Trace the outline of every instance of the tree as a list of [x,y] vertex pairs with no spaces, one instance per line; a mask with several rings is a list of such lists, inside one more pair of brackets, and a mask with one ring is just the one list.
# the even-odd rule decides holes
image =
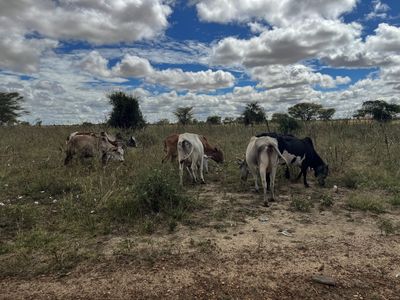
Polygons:
[[375,120],[381,122],[386,122],[392,120],[396,115],[396,114],[400,113],[400,105],[387,103],[386,101],[380,100],[376,100],[372,101],[367,101],[363,102],[362,107],[352,116],[357,117],[364,117],[368,115],[371,116]]
[[165,118],[163,118],[156,122],[157,125],[169,125],[170,123],[169,119]]
[[139,129],[145,127],[145,121],[139,106],[138,98],[127,94],[121,91],[115,91],[107,96],[111,105],[113,106],[113,108],[108,121],[109,124],[114,127]]
[[322,105],[314,103],[299,103],[289,108],[288,107],[288,111],[289,115],[296,119],[299,119],[304,121],[308,121],[317,118],[321,109],[322,109]]
[[217,115],[212,115],[214,116],[208,116],[206,122],[208,124],[217,125],[221,124],[221,117]]
[[275,113],[272,115],[272,119],[271,121],[277,124],[278,124],[278,129],[280,132],[285,134],[290,133],[300,128],[301,126],[299,122],[295,119],[289,116],[288,114],[284,113]]
[[193,120],[193,113],[192,111],[193,107],[179,107],[175,110],[174,115],[177,117],[178,121],[179,124],[184,125],[190,124]]
[[258,102],[252,102],[248,104],[247,104],[243,113],[242,114],[244,123],[246,126],[249,125],[257,124],[266,122],[266,115],[264,110],[260,105]]
[[335,113],[337,111],[333,108],[329,108],[325,109],[326,108],[321,108],[319,112],[318,118],[326,121],[332,119],[332,117]]
[[0,125],[2,125],[8,123],[15,123],[17,122],[17,118],[21,116],[23,114],[28,112],[23,110],[21,106],[21,102],[23,102],[23,97],[16,92],[6,93],[8,92],[0,92]]

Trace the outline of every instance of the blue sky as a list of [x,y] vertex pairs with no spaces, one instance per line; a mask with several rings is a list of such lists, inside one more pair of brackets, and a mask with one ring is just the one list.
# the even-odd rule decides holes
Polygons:
[[400,3],[394,0],[388,1],[378,0],[368,1],[346,0],[329,1],[311,0],[175,0],[110,0],[98,1],[76,0],[15,0],[0,2],[0,91],[16,91],[25,97],[24,107],[32,113],[20,118],[30,122],[42,120],[44,124],[72,124],[86,122],[103,122],[111,111],[106,95],[115,90],[122,90],[139,97],[141,109],[149,123],[165,118],[174,121],[173,111],[180,106],[193,106],[196,118],[201,120],[215,114],[225,117],[237,117],[248,102],[258,101],[270,115],[275,112],[286,112],[288,107],[299,102],[314,102],[337,109],[336,117],[349,117],[364,101],[379,99],[400,104]]

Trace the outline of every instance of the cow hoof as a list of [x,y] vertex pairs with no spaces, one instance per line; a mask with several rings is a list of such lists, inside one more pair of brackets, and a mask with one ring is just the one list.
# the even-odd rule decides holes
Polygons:
[[203,180],[201,180],[201,184],[205,184],[207,183]]
[[269,202],[268,201],[264,201],[264,205],[265,207],[269,207]]

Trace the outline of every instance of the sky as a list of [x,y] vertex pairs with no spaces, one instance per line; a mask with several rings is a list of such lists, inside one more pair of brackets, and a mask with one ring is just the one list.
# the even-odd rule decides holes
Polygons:
[[174,122],[173,110],[182,106],[193,106],[194,118],[204,121],[210,114],[224,117],[238,117],[248,102],[258,101],[270,117],[275,112],[287,112],[288,107],[301,102],[313,102],[336,110],[335,118],[351,117],[364,101],[380,99],[400,105],[400,0],[374,0],[370,1],[348,0],[83,0],[0,0],[0,92],[19,92],[24,98],[23,106],[30,114],[22,116],[21,120],[33,123],[40,120],[45,124],[75,124],[85,122],[99,123],[107,120],[111,109],[107,96],[115,90],[122,91],[137,97],[145,119],[150,123],[166,118]]

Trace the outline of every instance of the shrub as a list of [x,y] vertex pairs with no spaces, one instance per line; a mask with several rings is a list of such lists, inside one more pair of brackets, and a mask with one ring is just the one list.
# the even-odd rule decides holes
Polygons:
[[290,204],[291,208],[296,211],[305,212],[309,212],[311,209],[313,205],[311,201],[312,200],[306,199],[293,197]]
[[[193,207],[193,201],[185,193],[178,184],[177,180],[170,171],[155,169],[142,173],[138,181],[133,188],[133,193],[115,198],[108,204],[110,212],[115,220],[123,220],[132,221],[138,219],[145,221],[146,227],[145,232],[153,232],[154,218],[167,221],[171,224],[173,224],[172,220],[181,220],[185,215],[185,213]],[[175,225],[169,225],[171,228]]]
[[356,209],[364,211],[368,211],[376,213],[382,213],[386,210],[384,210],[384,206],[382,202],[382,199],[370,197],[370,195],[357,194],[353,194],[349,199],[347,204],[349,208]]

